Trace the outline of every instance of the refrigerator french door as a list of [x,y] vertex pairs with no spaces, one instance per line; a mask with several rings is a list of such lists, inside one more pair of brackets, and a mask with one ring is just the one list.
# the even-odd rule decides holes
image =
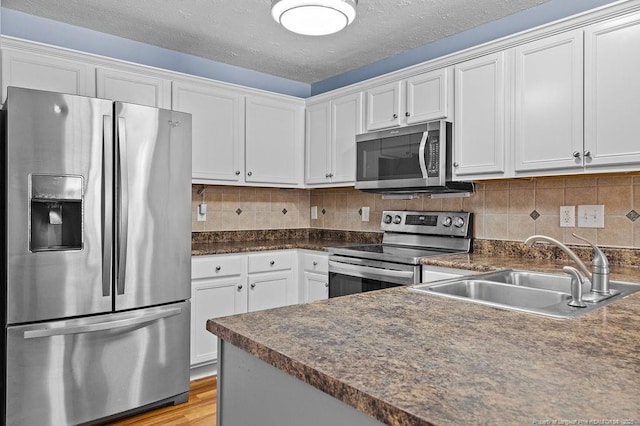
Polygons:
[[98,99],[9,87],[3,115],[4,134],[3,153],[3,288],[3,419],[8,424],[77,424],[110,416],[147,405],[187,399],[189,378],[190,256],[191,118],[188,114]]

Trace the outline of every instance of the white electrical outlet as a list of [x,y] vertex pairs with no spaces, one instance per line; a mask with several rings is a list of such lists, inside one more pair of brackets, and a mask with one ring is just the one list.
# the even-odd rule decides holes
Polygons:
[[207,213],[207,204],[205,203],[201,203],[198,205],[197,214],[197,221],[206,221]]
[[575,206],[560,206],[560,227],[575,227]]
[[311,209],[311,219],[314,220],[318,219],[318,207],[316,206],[312,206]]
[[362,222],[367,222],[369,221],[370,213],[370,209],[367,205],[366,207],[362,207],[362,213],[361,218]]
[[604,228],[604,205],[578,205],[578,210],[577,214],[578,218],[578,227],[589,228]]

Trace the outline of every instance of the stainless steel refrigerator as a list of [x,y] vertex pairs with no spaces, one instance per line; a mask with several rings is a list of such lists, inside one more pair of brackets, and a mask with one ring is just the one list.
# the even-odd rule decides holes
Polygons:
[[2,297],[4,331],[2,356],[3,380],[3,420],[10,425],[61,425],[88,422],[139,408],[186,401],[189,389],[190,256],[191,250],[191,115],[183,113],[98,99],[10,87],[3,111],[2,176]]

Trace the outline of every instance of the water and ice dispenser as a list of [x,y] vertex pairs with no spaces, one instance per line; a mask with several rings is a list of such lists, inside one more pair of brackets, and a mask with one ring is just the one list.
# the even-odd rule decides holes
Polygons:
[[81,250],[83,243],[83,178],[78,176],[30,175],[30,248],[31,252],[52,251]]

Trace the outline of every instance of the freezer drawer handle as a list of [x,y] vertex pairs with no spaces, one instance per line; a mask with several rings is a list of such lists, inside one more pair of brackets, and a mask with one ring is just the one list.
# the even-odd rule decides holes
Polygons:
[[24,339],[47,337],[62,335],[78,334],[108,330],[142,324],[178,315],[182,312],[182,308],[172,308],[141,317],[131,318],[106,322],[61,328],[28,330],[24,332]]

